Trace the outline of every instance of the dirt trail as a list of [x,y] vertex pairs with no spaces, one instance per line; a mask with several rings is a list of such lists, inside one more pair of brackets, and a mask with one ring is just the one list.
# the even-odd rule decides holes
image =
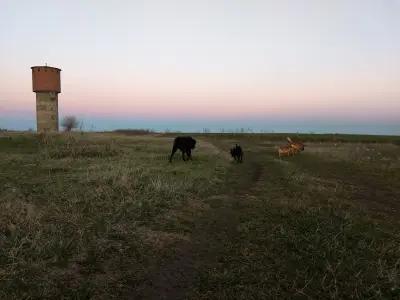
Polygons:
[[250,159],[245,161],[245,163],[232,166],[231,170],[227,177],[226,182],[219,195],[212,196],[204,200],[211,208],[201,215],[195,222],[193,230],[191,234],[190,242],[182,242],[174,251],[174,258],[163,265],[155,272],[156,274],[145,283],[131,299],[186,299],[186,295],[191,289],[200,269],[211,268],[216,264],[226,246],[238,237],[237,230],[240,219],[243,212],[242,208],[247,205],[245,200],[252,196],[252,190],[261,179],[263,171],[263,167],[256,155],[252,155]]

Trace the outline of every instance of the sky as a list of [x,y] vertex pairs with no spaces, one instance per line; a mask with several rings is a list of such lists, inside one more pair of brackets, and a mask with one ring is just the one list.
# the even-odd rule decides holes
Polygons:
[[243,0],[168,0],[116,1],[86,0],[44,1],[0,0],[0,128],[24,130],[35,127],[35,95],[32,91],[31,66],[47,64],[61,69],[61,93],[59,97],[59,116],[76,115],[88,130],[111,130],[119,128],[149,128],[157,130],[202,131],[205,127],[212,131],[246,129],[256,132],[290,132],[395,134],[400,136],[400,0],[337,0],[293,1]]

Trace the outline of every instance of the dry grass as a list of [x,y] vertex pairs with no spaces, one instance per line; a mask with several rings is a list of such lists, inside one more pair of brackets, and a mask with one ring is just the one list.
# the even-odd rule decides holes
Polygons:
[[[64,136],[40,136],[7,132],[0,142],[0,299],[89,298],[101,299],[130,298],[176,254],[185,255],[180,245],[192,245],[192,255],[198,259],[199,272],[189,288],[189,299],[204,299],[329,298],[333,299],[398,298],[400,294],[400,238],[398,234],[400,206],[400,158],[397,146],[392,144],[391,139],[384,137],[385,143],[373,143],[370,137],[356,137],[364,143],[353,143],[345,136],[346,142],[315,142],[319,138],[308,137],[305,151],[297,156],[278,160],[275,147],[280,142],[267,135],[219,135],[201,136],[192,162],[183,163],[177,156],[171,165],[167,161],[173,137],[147,134],[138,136],[116,133],[75,134]],[[228,149],[237,141],[244,147],[246,161],[239,165],[229,163]],[[175,272],[180,268],[173,264]]]
[[[246,163],[256,166],[262,163],[263,169],[261,176],[239,202],[241,206],[237,228],[225,241],[214,265],[205,267],[199,275],[198,282],[190,297],[194,299],[277,299],[281,298],[318,299],[398,299],[400,295],[400,238],[398,234],[400,206],[400,172],[398,147],[390,144],[347,143],[337,146],[327,143],[309,143],[304,153],[297,156],[281,160],[277,159],[274,144],[267,141],[253,140],[249,137],[243,137],[233,141],[243,144],[248,154]],[[224,204],[227,210],[234,197]]]
[[225,162],[201,147],[194,154],[194,162],[184,163],[178,160],[170,165],[167,160],[172,140],[167,138],[142,137],[124,137],[96,134],[39,137],[15,134],[0,151],[9,158],[1,161],[0,194],[0,298],[52,298],[60,296],[84,298],[88,295],[106,299],[112,296],[128,294],[163,253],[168,252],[168,247],[188,237],[181,233],[169,232],[169,228],[178,221],[170,212],[199,197],[213,188],[223,174]]

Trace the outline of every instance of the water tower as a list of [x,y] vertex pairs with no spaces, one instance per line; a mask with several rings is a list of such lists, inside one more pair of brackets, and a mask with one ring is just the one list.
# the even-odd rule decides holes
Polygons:
[[59,125],[58,124],[58,95],[61,91],[60,76],[61,69],[52,67],[47,66],[35,66],[31,67],[32,71],[32,76],[33,90],[36,94],[36,103],[37,125],[37,130],[39,133],[48,132],[58,132]]

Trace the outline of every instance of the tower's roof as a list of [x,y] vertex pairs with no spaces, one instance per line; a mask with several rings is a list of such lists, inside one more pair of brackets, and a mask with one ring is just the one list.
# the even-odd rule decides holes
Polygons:
[[61,69],[59,68],[48,66],[32,66],[31,69],[38,68],[44,68],[55,69],[61,71]]

